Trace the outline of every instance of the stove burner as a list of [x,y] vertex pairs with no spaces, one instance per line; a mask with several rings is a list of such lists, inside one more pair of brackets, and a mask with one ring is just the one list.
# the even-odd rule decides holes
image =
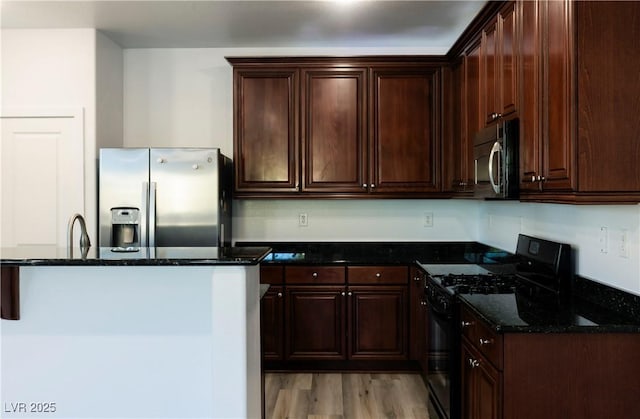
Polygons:
[[445,287],[453,294],[496,294],[513,293],[515,286],[515,278],[513,275],[499,274],[479,274],[475,275],[457,274],[446,274],[448,275],[437,276],[441,286]]

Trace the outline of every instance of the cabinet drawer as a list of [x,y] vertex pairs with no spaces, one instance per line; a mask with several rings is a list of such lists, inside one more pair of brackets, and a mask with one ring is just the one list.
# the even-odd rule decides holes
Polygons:
[[341,266],[287,266],[285,269],[285,283],[290,284],[345,284],[345,267]]
[[260,266],[260,284],[267,284],[278,285],[284,282],[284,266]]
[[351,284],[408,284],[408,267],[400,266],[348,266],[347,271],[348,282]]
[[461,313],[461,323],[462,335],[466,337],[492,364],[500,370],[503,368],[503,336],[488,327],[484,322],[480,320],[472,313],[466,307],[462,306]]

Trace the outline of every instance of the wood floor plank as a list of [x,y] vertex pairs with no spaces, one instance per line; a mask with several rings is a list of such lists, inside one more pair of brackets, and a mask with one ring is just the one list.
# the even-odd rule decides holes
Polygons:
[[343,374],[343,386],[344,414],[345,418],[354,419],[364,419],[380,417],[381,413],[378,409],[374,394],[372,390],[372,380],[370,374]]
[[309,413],[317,415],[343,415],[343,401],[342,374],[338,373],[318,373],[313,375],[313,382],[309,399]]
[[[417,374],[355,373],[321,373],[309,374],[283,373],[279,374],[269,373],[265,377],[265,415],[267,419],[376,419],[391,418],[414,419],[429,419],[428,392],[421,377]],[[432,419],[438,417],[432,415]]]

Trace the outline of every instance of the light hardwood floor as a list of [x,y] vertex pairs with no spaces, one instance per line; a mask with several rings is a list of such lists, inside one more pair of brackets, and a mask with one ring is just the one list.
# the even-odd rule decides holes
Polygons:
[[[266,419],[380,419],[384,418],[413,419],[430,419],[427,390],[420,376],[416,374],[351,373],[268,373],[265,376],[265,405]],[[432,414],[431,419],[437,419],[436,415]]]

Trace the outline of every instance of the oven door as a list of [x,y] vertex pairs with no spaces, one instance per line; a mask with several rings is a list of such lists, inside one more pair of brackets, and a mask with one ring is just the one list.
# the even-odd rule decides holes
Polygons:
[[428,335],[427,342],[428,352],[427,356],[428,362],[427,380],[433,405],[441,418],[454,419],[459,418],[459,369],[457,365],[459,359],[457,355],[460,342],[456,334],[456,307],[448,307],[453,310],[438,310],[438,304],[429,301]]

